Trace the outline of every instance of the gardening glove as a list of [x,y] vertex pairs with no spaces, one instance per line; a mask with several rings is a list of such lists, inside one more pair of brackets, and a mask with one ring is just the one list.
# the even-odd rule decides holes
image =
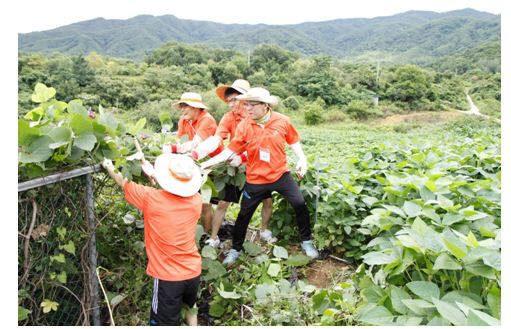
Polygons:
[[107,158],[104,158],[104,159],[101,164],[103,167],[104,168],[109,171],[112,170],[112,171],[114,170],[114,166],[111,160]]
[[148,161],[144,159],[141,164],[141,167],[144,173],[149,177],[154,177],[155,174],[155,170],[152,164]]
[[200,167],[203,171],[204,170],[217,164],[227,160],[232,157],[235,153],[228,148],[225,148],[222,152],[210,159],[202,163],[201,163]]
[[234,167],[238,167],[243,164],[247,162],[247,153],[245,152],[240,155],[235,155],[232,160],[231,159],[230,165]]
[[130,161],[137,160],[141,160],[145,157],[144,156],[143,152],[139,151],[132,155],[127,157],[126,160]]
[[295,169],[297,174],[300,179],[304,177],[307,171],[308,166],[307,164],[307,160],[304,153],[302,148],[300,142],[290,145],[291,148],[296,155],[298,159]]
[[195,160],[200,160],[207,156],[209,154],[213,152],[219,147],[221,143],[221,139],[220,137],[215,135],[216,136],[211,136],[209,137],[204,141],[199,144],[198,145],[192,153],[192,158]]

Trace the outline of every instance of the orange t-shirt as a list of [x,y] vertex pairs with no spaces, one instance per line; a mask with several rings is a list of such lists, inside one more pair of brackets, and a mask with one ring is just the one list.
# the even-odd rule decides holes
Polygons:
[[[178,131],[176,136],[179,138],[187,134],[190,141],[193,139],[196,134],[204,141],[209,137],[214,135],[217,128],[216,120],[206,111],[201,111],[197,118],[192,122],[185,120],[182,115],[178,122]],[[223,145],[220,145],[216,150],[209,154],[210,158],[220,153],[223,149]]]
[[202,260],[195,242],[196,227],[202,208],[202,199],[199,193],[191,197],[181,197],[160,189],[145,186],[127,181],[124,186],[125,197],[127,201],[142,211],[144,216],[144,236],[146,251],[148,257],[147,274],[155,278],[168,281],[181,281],[200,276]]
[[227,139],[228,136],[230,136],[230,140],[233,140],[237,127],[242,120],[248,116],[247,111],[241,108],[242,107],[238,107],[226,113],[222,118],[218,125],[215,135],[219,136],[223,140]]
[[246,178],[248,183],[253,184],[268,184],[277,181],[284,173],[288,171],[287,160],[285,150],[285,143],[290,144],[294,144],[300,141],[298,133],[287,116],[276,112],[272,112],[269,121],[262,127],[249,117],[241,121],[236,130],[235,136],[228,146],[230,150],[238,154],[247,151],[248,155],[248,160],[246,170]]

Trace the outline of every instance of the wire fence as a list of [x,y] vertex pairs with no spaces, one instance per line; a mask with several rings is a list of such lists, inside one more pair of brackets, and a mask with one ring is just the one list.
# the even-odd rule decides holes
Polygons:
[[[41,179],[19,184],[18,207],[18,325],[100,325],[100,314],[98,289],[95,271],[96,264],[94,190],[92,175],[83,173],[66,180],[53,179]],[[95,171],[92,167],[89,172]]]

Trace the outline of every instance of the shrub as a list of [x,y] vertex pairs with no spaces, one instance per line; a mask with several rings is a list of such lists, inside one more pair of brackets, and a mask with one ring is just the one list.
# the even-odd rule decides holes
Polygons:
[[290,96],[283,101],[283,105],[288,109],[295,111],[299,109],[300,105],[300,103],[297,98],[298,97],[292,96]]
[[305,106],[304,113],[304,119],[306,124],[309,125],[314,125],[319,124],[322,120],[323,109],[316,103],[311,103],[313,104],[308,104]]
[[373,107],[366,102],[361,100],[353,100],[348,104],[346,108],[346,112],[351,118],[358,119],[365,119],[372,116],[381,116],[382,112],[377,108]]

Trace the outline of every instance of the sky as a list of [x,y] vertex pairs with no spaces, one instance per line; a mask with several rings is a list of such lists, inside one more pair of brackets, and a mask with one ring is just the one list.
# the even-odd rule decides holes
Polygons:
[[316,0],[312,1],[294,0],[258,0],[254,1],[226,0],[219,1],[193,0],[180,1],[146,0],[126,0],[122,1],[114,0],[89,0],[85,1],[55,0],[44,1],[40,0],[21,0],[13,3],[18,7],[15,15],[10,17],[17,33],[25,33],[46,30],[81,21],[102,17],[106,19],[125,19],[144,14],[157,16],[170,14],[182,19],[205,20],[223,23],[258,24],[292,24],[310,21],[322,21],[343,18],[370,18],[380,16],[387,16],[411,10],[423,10],[441,12],[467,8],[498,14],[502,12],[504,0],[357,0],[353,1],[339,0]]

